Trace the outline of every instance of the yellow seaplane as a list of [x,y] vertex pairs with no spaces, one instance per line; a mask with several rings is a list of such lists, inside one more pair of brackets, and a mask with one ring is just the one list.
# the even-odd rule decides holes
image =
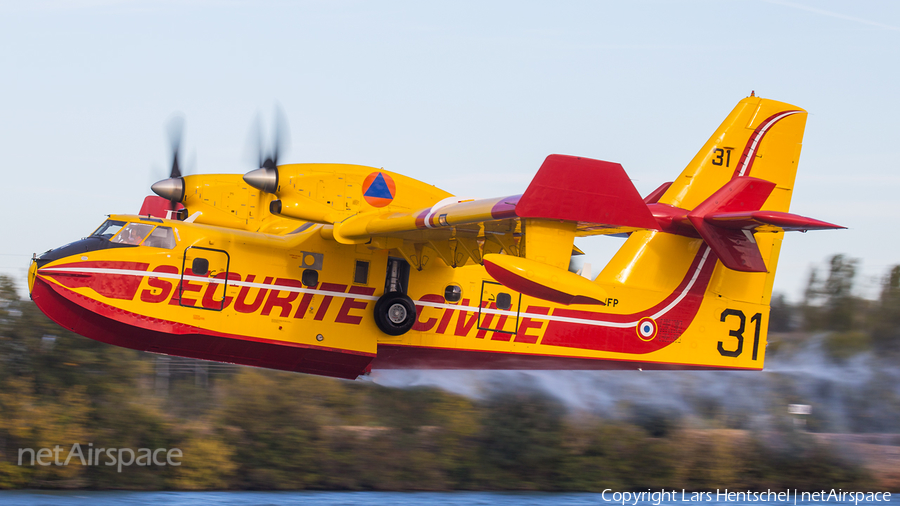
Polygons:
[[[155,184],[138,215],[112,215],[88,237],[33,258],[28,277],[31,296],[38,307],[61,326],[97,341],[149,352],[352,379],[376,369],[763,369],[770,297],[784,231],[844,228],[788,212],[808,113],[796,106],[752,96],[741,100],[678,177],[642,198],[620,164],[575,156],[549,155],[523,194],[476,200],[461,199],[433,186],[383,169],[347,164],[277,164],[277,151],[248,174],[181,175],[176,148],[171,177]],[[569,270],[576,237],[624,233],[628,238],[595,279]]]

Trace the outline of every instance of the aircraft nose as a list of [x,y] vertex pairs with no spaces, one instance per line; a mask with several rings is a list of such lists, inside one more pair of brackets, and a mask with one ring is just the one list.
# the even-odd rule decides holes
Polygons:
[[156,182],[151,186],[151,190],[159,196],[171,201],[182,202],[184,195],[184,182],[182,178],[169,178]]
[[37,263],[33,257],[28,271],[27,279],[29,294],[33,291],[34,281],[37,271]]
[[268,167],[264,167],[246,173],[243,177],[244,181],[249,185],[261,191],[269,193],[275,193],[278,187],[278,172],[276,168]]

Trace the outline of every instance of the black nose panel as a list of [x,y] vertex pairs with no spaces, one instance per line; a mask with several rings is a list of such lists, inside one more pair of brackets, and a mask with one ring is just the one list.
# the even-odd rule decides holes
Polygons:
[[51,261],[70,256],[104,249],[126,247],[135,247],[134,245],[130,245],[110,242],[109,240],[101,237],[88,237],[48,251],[36,258],[35,262],[39,268]]

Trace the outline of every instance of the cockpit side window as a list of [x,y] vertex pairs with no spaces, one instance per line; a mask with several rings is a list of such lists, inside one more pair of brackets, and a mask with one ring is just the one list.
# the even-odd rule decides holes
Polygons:
[[144,242],[143,246],[163,248],[168,249],[173,249],[176,245],[176,241],[171,227],[157,226],[150,234]]
[[126,222],[114,220],[106,220],[100,227],[91,234],[91,237],[98,237],[109,240],[118,232],[119,232]]
[[133,245],[138,245],[151,231],[154,227],[154,225],[133,222],[128,224],[117,234],[111,240],[112,243],[126,244]]

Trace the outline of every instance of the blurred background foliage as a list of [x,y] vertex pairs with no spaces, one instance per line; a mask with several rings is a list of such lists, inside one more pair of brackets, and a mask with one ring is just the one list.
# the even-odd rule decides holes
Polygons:
[[[826,275],[813,270],[804,301],[792,305],[779,293],[772,298],[767,364],[802,359],[812,345],[834,365],[854,363],[864,356],[872,379],[844,387],[833,382],[801,386],[794,374],[773,372],[765,390],[747,387],[762,408],[730,407],[724,400],[698,392],[688,394],[690,409],[677,409],[629,395],[610,413],[565,404],[549,390],[527,386],[485,389],[480,396],[466,397],[432,387],[390,388],[367,381],[349,381],[153,355],[107,345],[66,332],[43,316],[29,300],[20,298],[11,279],[0,276],[0,488],[184,489],[517,490],[688,489],[900,489],[900,451],[878,453],[878,448],[900,450],[900,415],[895,366],[900,348],[900,265],[886,275],[879,300],[868,300],[853,295],[857,260],[837,255],[830,259]],[[131,466],[120,472],[109,466],[17,466],[18,448],[63,448],[64,455],[74,442],[109,448],[181,448],[182,466]],[[840,418],[827,405],[801,420],[787,413],[787,404],[841,398]]]

